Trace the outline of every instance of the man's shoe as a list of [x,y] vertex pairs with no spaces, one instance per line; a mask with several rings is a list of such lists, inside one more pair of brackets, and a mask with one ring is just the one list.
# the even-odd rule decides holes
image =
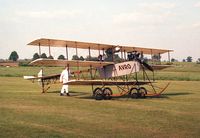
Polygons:
[[60,93],[60,96],[64,96],[64,94],[62,93]]
[[68,92],[67,95],[68,96],[70,96]]

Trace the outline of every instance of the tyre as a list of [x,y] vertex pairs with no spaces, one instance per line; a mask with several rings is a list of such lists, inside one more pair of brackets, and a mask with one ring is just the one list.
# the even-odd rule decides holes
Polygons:
[[147,91],[144,87],[140,87],[138,90],[138,94],[139,93],[141,98],[145,98],[147,93]]
[[97,88],[93,91],[93,95],[96,100],[102,100],[103,98],[103,92],[101,88]]
[[108,87],[107,87],[103,89],[103,95],[105,100],[109,100],[113,97],[110,96],[113,94],[111,89]]
[[129,96],[134,99],[135,99],[139,98],[138,91],[138,89],[134,87],[135,88],[131,88],[129,92]]

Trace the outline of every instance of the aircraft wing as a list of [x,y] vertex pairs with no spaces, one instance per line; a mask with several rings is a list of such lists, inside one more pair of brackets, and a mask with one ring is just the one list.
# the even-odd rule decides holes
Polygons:
[[127,82],[122,81],[108,80],[71,80],[69,81],[65,84],[72,85],[143,85],[148,84],[151,82],[141,81],[137,81],[139,82],[135,81],[125,81]]
[[106,44],[96,43],[86,42],[74,41],[64,40],[52,39],[43,38],[32,41],[27,45],[36,46],[54,47],[62,47],[75,48],[86,49],[101,50],[105,50],[111,48],[119,47],[120,49],[120,51],[125,52],[123,51],[127,52],[136,51],[140,52],[144,54],[150,54],[148,55],[157,54],[163,54],[168,52],[172,52],[174,50],[159,49],[151,48],[137,47],[132,45],[128,46],[122,45],[114,45]]
[[160,70],[165,69],[170,67],[174,67],[171,65],[151,65],[154,70]]
[[29,64],[31,65],[38,66],[63,66],[78,67],[76,66],[83,67],[91,67],[89,66],[96,67],[102,67],[102,66],[114,64],[113,62],[109,62],[93,61],[87,61],[71,60],[62,60],[46,59],[38,59],[33,61]]
[[30,76],[24,76],[24,79],[29,80],[37,80],[41,79],[44,80],[57,79],[60,77],[60,74],[55,74],[53,75],[49,75],[40,77]]

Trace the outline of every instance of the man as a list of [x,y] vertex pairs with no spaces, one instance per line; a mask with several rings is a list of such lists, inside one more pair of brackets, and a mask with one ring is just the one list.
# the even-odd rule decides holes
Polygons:
[[68,69],[68,67],[65,67],[65,68],[62,72],[60,76],[60,82],[64,83],[63,84],[61,91],[60,96],[64,96],[66,92],[67,96],[70,96],[68,90],[68,85],[66,84],[68,81],[69,74]]

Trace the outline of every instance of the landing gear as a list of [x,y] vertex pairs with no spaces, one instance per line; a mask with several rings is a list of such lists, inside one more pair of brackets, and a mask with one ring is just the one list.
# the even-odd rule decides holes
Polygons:
[[147,90],[143,87],[141,87],[138,89],[138,93],[140,93],[140,97],[143,98],[145,98],[147,94]]
[[97,88],[93,91],[93,95],[96,100],[102,100],[103,98],[103,92],[101,88]]
[[136,88],[134,87],[130,89],[129,94],[130,97],[135,99],[140,98],[145,98],[147,93],[147,90],[143,87]]
[[105,100],[109,100],[113,97],[110,96],[113,94],[111,89],[108,87],[107,87],[103,89],[103,95]]
[[112,90],[108,87],[102,88],[104,89],[97,87],[99,88],[97,88],[93,91],[93,95],[96,100],[101,100],[105,99],[106,100],[110,100],[112,97],[111,98],[112,94]]
[[[110,89],[112,88],[106,87],[102,87],[104,88],[96,87],[98,88],[94,89],[93,93],[93,97],[97,100],[109,100],[113,97],[117,97],[117,96],[119,97],[120,95],[113,94],[112,90]],[[147,92],[146,88],[142,87],[134,87],[130,89],[128,94],[129,96],[130,97],[134,99],[143,98],[145,98],[147,94]]]
[[132,98],[137,99],[138,97],[138,89],[136,88],[131,88],[129,92],[129,96]]

